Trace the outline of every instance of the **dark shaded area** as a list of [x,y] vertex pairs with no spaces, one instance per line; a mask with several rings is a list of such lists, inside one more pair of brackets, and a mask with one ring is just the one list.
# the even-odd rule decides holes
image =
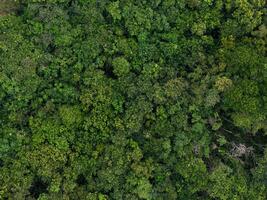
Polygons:
[[88,182],[87,181],[84,175],[83,174],[79,174],[76,181],[79,186],[86,185],[87,185]]
[[217,42],[221,41],[220,40],[220,32],[221,32],[220,28],[217,28],[213,29],[207,32],[207,34],[212,36],[213,39]]
[[44,180],[43,181],[41,177],[35,177],[35,178],[29,190],[30,194],[30,196],[32,196],[37,199],[42,193],[46,193],[48,192],[47,187],[48,189],[48,182],[47,184]]
[[196,193],[197,197],[202,198],[200,199],[205,199],[209,198],[209,196],[207,192],[205,191],[200,191]]
[[0,160],[0,167],[3,167],[4,166],[4,162],[1,158]]
[[108,61],[106,61],[104,65],[104,69],[102,70],[104,70],[104,74],[105,74],[107,78],[116,79],[117,79],[117,76],[114,74],[112,65],[110,60]]

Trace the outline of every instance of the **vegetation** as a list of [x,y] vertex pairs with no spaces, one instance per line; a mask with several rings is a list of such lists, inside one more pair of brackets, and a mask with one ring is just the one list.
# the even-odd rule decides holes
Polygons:
[[69,0],[27,0],[13,1],[0,2],[0,162],[0,199],[55,200],[59,199],[70,200],[177,200],[267,200],[267,60],[266,56],[267,16],[266,1],[262,0]]

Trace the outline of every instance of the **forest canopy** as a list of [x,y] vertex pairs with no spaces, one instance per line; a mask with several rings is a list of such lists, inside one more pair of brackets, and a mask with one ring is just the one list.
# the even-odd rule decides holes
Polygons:
[[267,200],[267,64],[266,49],[267,27],[267,6],[264,0],[19,0],[1,0],[0,5],[0,200],[184,200]]

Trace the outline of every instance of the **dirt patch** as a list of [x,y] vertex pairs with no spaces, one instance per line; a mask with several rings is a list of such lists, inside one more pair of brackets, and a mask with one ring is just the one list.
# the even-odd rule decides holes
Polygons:
[[19,3],[11,0],[0,0],[0,16],[3,16],[14,12],[18,9]]

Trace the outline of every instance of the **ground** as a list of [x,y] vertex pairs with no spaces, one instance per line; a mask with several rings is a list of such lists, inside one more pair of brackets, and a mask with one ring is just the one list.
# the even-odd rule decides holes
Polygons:
[[10,13],[15,11],[17,9],[18,3],[14,1],[10,0],[0,0],[0,16],[2,16]]

